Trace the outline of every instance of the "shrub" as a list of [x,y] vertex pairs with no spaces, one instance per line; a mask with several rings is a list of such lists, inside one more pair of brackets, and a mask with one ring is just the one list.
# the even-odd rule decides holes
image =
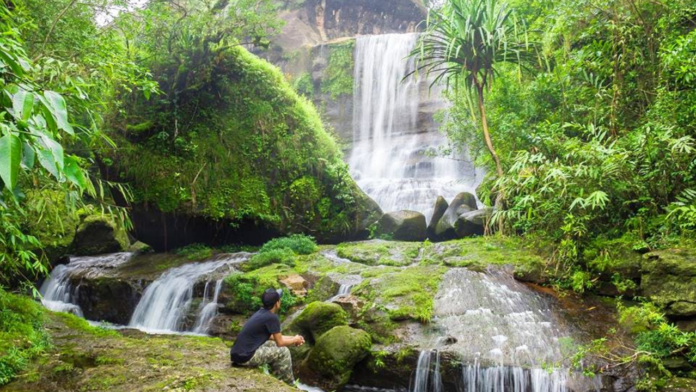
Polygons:
[[265,253],[273,250],[284,249],[291,249],[295,254],[304,255],[310,254],[316,252],[318,248],[313,237],[301,234],[296,234],[290,236],[273,239],[268,242],[260,249],[260,253]]
[[280,248],[278,249],[273,249],[261,252],[255,255],[247,262],[241,265],[241,269],[246,272],[251,271],[273,264],[283,264],[294,267],[295,263],[295,254],[290,248]]
[[201,244],[192,244],[181,248],[177,249],[175,253],[181,256],[183,256],[190,260],[201,260],[206,259],[211,257],[213,252],[211,248],[205,245]]

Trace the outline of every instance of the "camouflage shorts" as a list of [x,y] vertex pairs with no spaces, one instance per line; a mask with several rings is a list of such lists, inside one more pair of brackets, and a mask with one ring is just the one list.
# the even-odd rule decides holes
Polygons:
[[269,365],[271,373],[282,381],[292,385],[294,382],[294,378],[292,368],[292,360],[290,352],[287,347],[277,347],[276,343],[272,340],[269,340],[258,349],[250,360],[242,365],[246,367],[260,367],[264,365]]

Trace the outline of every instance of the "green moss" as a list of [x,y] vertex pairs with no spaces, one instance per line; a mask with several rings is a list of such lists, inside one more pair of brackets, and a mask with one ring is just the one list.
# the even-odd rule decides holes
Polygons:
[[362,274],[367,279],[353,292],[367,301],[383,307],[392,320],[412,319],[427,323],[432,319],[433,299],[437,291],[442,275],[446,272],[446,268],[439,266],[412,266],[404,269],[384,269],[380,271],[373,270],[368,274]]
[[314,85],[311,74],[307,72],[305,72],[295,79],[293,86],[298,93],[299,94],[304,96],[309,99],[313,98],[314,92]]
[[37,303],[28,298],[10,294],[0,288],[0,386],[4,385],[11,381],[22,371],[26,368],[30,360],[42,354],[50,345],[49,337],[44,329],[44,322],[45,318],[43,308]]
[[278,249],[274,249],[255,254],[250,260],[241,265],[241,270],[248,272],[267,266],[275,264],[283,264],[291,267],[294,266],[295,260],[295,254],[291,249],[285,248]]
[[[310,102],[297,94],[277,68],[253,55],[241,47],[233,47],[220,54],[210,65],[212,77],[181,96],[175,113],[170,102],[158,99],[140,108],[144,113],[134,113],[132,118],[156,118],[156,123],[149,131],[141,133],[137,140],[127,139],[118,134],[111,135],[119,142],[120,149],[104,151],[115,163],[123,178],[132,182],[136,202],[148,202],[163,211],[189,214],[237,224],[250,222],[286,233],[312,231],[327,236],[342,234],[341,230],[354,231],[357,223],[356,215],[367,208],[368,199],[350,178],[337,143],[326,131],[316,110]],[[330,208],[322,208],[322,199],[332,200]],[[175,123],[188,125],[175,132]]]
[[116,331],[100,327],[95,327],[91,325],[84,319],[68,313],[56,313],[55,316],[57,318],[71,329],[83,333],[99,337],[119,336]]
[[287,329],[296,332],[312,338],[311,342],[315,342],[325,333],[335,327],[348,324],[348,314],[338,305],[333,303],[317,302],[313,302],[308,305],[293,321]]
[[337,255],[355,262],[373,266],[375,265],[402,266],[413,264],[418,256],[422,246],[420,243],[384,241],[375,241],[344,243],[337,245]]
[[184,257],[192,261],[204,260],[210,258],[213,254],[213,250],[209,247],[203,244],[193,244],[180,248],[175,251],[176,254]]
[[346,326],[337,326],[321,336],[305,361],[302,365],[314,372],[320,374],[327,379],[328,388],[332,390],[339,389],[347,383],[351,375],[354,366],[368,355],[372,344],[370,335],[364,331]]
[[351,95],[353,92],[354,79],[353,81],[354,67],[354,51],[355,41],[351,40],[344,43],[330,45],[329,48],[328,64],[324,74],[321,87],[323,92],[329,94],[333,100],[342,95]]

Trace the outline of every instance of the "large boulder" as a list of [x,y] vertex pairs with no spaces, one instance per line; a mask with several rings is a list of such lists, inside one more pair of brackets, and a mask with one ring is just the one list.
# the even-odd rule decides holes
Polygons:
[[308,305],[290,324],[287,329],[289,332],[303,334],[310,344],[315,342],[325,333],[334,327],[348,324],[348,315],[339,304],[320,302],[313,302]]
[[323,390],[338,390],[346,384],[352,375],[353,368],[369,354],[372,343],[370,335],[365,331],[347,326],[340,326],[332,329],[326,333],[317,341],[315,346],[300,366],[300,377],[304,380],[308,381],[315,385],[319,385]]
[[667,316],[679,318],[691,318],[696,317],[696,249],[670,249],[652,252],[644,255],[641,269],[642,273],[641,284],[643,295],[664,308]]
[[124,228],[107,215],[95,214],[91,214],[84,217],[77,229],[73,244],[73,251],[75,255],[94,255],[124,251],[128,249],[130,245],[127,233]]
[[429,238],[433,239],[437,237],[436,232],[436,227],[441,218],[443,217],[449,206],[445,198],[439,195],[435,203],[432,216],[427,228],[427,234]]
[[457,233],[455,227],[456,222],[462,214],[477,210],[477,206],[476,197],[470,193],[466,192],[462,192],[455,197],[452,201],[440,220],[437,223],[435,230],[435,235],[440,239],[445,240],[457,238]]
[[485,228],[489,223],[492,216],[492,208],[485,208],[483,209],[462,213],[456,221],[455,220],[454,228],[456,235],[459,238],[474,236],[479,235],[483,235],[485,231]]
[[378,223],[378,234],[383,235],[391,235],[394,240],[409,241],[423,241],[426,237],[426,223],[425,216],[419,212],[404,210],[384,214]]

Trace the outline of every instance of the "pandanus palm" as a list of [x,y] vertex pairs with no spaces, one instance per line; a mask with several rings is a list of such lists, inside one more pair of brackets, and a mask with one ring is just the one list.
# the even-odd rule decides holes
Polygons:
[[504,2],[496,0],[446,0],[441,7],[431,9],[427,23],[427,27],[420,40],[420,44],[410,55],[418,60],[417,72],[436,75],[433,84],[445,81],[448,85],[457,88],[462,85],[476,95],[484,139],[490,154],[495,163],[497,173],[499,177],[504,176],[500,160],[493,146],[488,126],[484,102],[484,97],[497,73],[496,66],[503,62],[522,64],[528,51],[524,38],[524,32],[516,22],[511,11]]

